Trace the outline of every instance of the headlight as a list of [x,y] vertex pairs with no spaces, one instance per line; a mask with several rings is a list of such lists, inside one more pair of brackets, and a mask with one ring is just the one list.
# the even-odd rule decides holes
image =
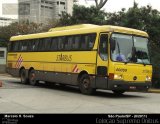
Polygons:
[[146,76],[146,81],[151,81],[151,77],[150,76]]
[[121,79],[122,81],[123,77],[122,74],[115,74],[114,77],[114,79]]

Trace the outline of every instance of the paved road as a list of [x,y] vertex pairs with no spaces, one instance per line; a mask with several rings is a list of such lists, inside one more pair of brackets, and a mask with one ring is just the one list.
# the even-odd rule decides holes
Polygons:
[[160,94],[152,93],[146,93],[126,92],[124,95],[120,96],[115,96],[112,92],[108,91],[98,90],[94,96],[89,96],[83,95],[79,92],[78,88],[65,86],[67,87],[62,87],[57,85],[53,86],[47,86],[43,84],[39,86],[35,86],[25,85],[21,84],[19,79],[13,78],[7,75],[0,75],[0,80],[3,80],[3,87],[0,88],[0,113],[160,113],[160,105],[159,107],[160,99]]

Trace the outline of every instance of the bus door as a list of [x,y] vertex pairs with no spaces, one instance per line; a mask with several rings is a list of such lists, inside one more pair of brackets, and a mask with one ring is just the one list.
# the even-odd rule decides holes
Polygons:
[[97,69],[96,73],[97,77],[96,75],[96,88],[100,88],[105,89],[107,88],[107,79],[108,81],[107,77],[108,63],[108,33],[101,33],[99,37],[99,44],[97,56],[97,67],[96,71]]

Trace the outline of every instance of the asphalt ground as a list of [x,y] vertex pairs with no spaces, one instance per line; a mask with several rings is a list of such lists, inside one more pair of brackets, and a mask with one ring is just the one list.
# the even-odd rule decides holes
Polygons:
[[[10,80],[10,79],[14,81],[14,80],[18,80],[18,78],[14,78],[10,75],[6,73],[2,74],[0,74],[0,87],[3,86],[2,80]],[[151,87],[148,91],[150,93],[160,93],[160,89]]]

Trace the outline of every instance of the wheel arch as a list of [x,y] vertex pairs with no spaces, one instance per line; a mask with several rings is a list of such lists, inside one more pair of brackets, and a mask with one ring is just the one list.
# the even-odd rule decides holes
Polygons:
[[89,75],[87,71],[84,70],[82,71],[78,74],[77,82],[79,83],[80,81],[80,77],[81,79],[82,75],[87,74]]
[[32,67],[30,67],[28,71],[28,75],[29,75],[30,71],[35,69]]
[[21,72],[24,68],[25,71],[25,67],[23,65],[19,70],[19,78],[20,76]]

